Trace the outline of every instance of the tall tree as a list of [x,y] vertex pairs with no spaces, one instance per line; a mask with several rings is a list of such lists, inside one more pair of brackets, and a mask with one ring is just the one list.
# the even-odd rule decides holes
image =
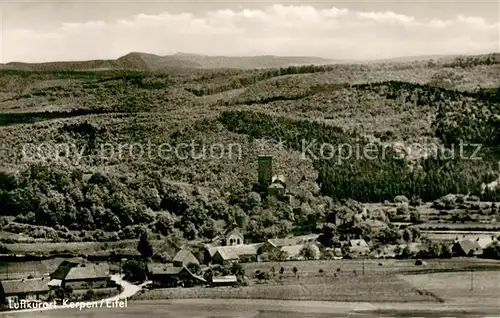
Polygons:
[[139,252],[144,258],[148,258],[152,257],[153,253],[153,249],[151,244],[148,239],[147,231],[143,230],[140,236],[139,241],[137,248]]

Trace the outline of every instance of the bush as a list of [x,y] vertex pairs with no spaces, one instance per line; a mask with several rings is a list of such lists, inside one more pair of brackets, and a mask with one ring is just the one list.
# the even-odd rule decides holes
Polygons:
[[409,203],[409,201],[407,197],[403,195],[399,195],[395,197],[393,201],[395,203]]
[[261,281],[265,280],[269,280],[270,278],[270,277],[269,273],[263,271],[263,272],[256,273],[256,278]]
[[146,266],[144,262],[140,261],[139,261],[132,260],[124,262],[122,268],[123,268],[123,272],[125,276],[125,279],[132,281],[142,282],[146,280]]
[[83,298],[85,300],[93,300],[95,298],[95,294],[94,290],[90,289],[85,293],[85,294]]

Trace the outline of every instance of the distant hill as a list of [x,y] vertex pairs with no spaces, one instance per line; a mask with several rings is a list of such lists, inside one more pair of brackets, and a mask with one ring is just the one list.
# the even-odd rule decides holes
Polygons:
[[284,57],[268,55],[264,56],[236,57],[199,55],[187,53],[177,53],[172,55],[162,56],[146,53],[136,52],[132,52],[115,60],[64,61],[60,62],[28,63],[16,62],[12,62],[5,64],[0,64],[0,69],[27,70],[92,70],[115,69],[122,69],[148,71],[164,71],[175,68],[192,69],[231,68],[245,69],[285,67],[293,65],[322,65],[340,63],[337,61],[315,57]]
[[118,70],[122,69],[130,70],[160,72],[183,69],[219,69],[223,68],[240,69],[278,68],[282,67],[308,65],[355,64],[388,63],[402,63],[429,60],[442,64],[464,63],[465,60],[478,60],[490,58],[496,63],[499,59],[499,53],[476,55],[432,55],[412,56],[373,60],[336,60],[317,57],[299,56],[276,56],[272,55],[250,56],[212,56],[179,52],[171,55],[161,56],[148,53],[132,52],[114,60],[63,61],[36,63],[12,62],[0,65],[0,69],[25,70],[40,70],[51,71],[58,70],[77,71]]

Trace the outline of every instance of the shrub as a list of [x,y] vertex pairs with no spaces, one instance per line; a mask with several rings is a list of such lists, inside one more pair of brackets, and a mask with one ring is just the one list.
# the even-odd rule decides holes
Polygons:
[[403,195],[399,195],[395,197],[393,201],[395,203],[408,203],[409,201],[407,197]]
[[256,278],[262,281],[263,280],[269,280],[270,278],[270,277],[269,273],[262,271],[264,272],[260,272],[256,274]]

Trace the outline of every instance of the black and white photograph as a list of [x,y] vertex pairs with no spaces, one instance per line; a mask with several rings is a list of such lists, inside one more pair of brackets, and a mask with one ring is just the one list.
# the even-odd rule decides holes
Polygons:
[[246,0],[0,0],[0,318],[296,318],[381,317],[474,318],[500,317],[500,2],[496,0]]

